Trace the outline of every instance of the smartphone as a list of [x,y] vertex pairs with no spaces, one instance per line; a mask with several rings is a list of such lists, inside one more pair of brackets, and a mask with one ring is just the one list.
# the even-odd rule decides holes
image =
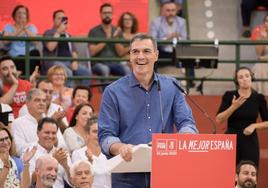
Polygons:
[[62,17],[62,18],[61,22],[64,23],[64,21],[66,25],[68,22],[68,17]]

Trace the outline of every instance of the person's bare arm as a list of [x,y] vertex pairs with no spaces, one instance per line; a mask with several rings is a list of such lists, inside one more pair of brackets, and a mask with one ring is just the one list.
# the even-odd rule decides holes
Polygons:
[[123,47],[125,46],[119,43],[117,43],[116,45],[115,43],[115,48],[118,55],[119,56],[121,57],[124,56],[129,53],[130,48],[127,46],[128,47]]
[[[55,38],[59,38],[61,33],[64,33],[66,31],[67,27],[66,23],[64,22],[62,23],[61,23],[52,37]],[[55,50],[56,46],[57,48],[58,42],[56,41],[49,41],[51,42],[46,42],[45,45],[48,50],[51,51]]]
[[100,43],[96,44],[89,44],[89,52],[91,56],[95,56],[97,54],[105,47],[106,43]]

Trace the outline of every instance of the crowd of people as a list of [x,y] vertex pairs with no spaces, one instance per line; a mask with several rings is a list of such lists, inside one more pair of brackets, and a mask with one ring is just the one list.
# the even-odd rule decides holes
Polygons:
[[[25,62],[21,60],[13,60],[13,57],[25,56],[25,42],[17,41],[4,41],[7,54],[0,57],[0,78],[2,83],[0,99],[0,184],[6,188],[25,187],[48,188],[75,187],[112,188],[150,187],[150,173],[111,173],[107,168],[107,160],[119,154],[126,161],[132,161],[132,150],[135,145],[148,143],[152,142],[152,133],[174,133],[174,127],[179,134],[197,134],[198,130],[190,108],[183,94],[177,90],[175,79],[158,74],[155,65],[159,57],[172,57],[172,46],[166,45],[158,47],[156,39],[175,40],[187,40],[186,20],[176,15],[181,2],[163,1],[161,7],[161,15],[151,23],[149,34],[138,34],[138,21],[133,13],[126,11],[119,17],[118,26],[112,25],[113,9],[112,4],[106,3],[101,5],[99,11],[102,22],[89,31],[88,37],[119,38],[130,40],[130,44],[112,43],[88,43],[88,49],[92,57],[122,57],[129,58],[129,62],[92,61],[92,71],[77,61],[30,61],[30,68],[31,75],[29,80],[20,79],[20,75],[25,73]],[[242,67],[236,70],[234,79],[238,90],[225,92],[216,119],[219,124],[228,121],[227,134],[237,134],[237,160],[236,188],[246,187],[253,188],[257,182],[257,171],[259,163],[259,147],[256,129],[268,128],[268,113],[266,101],[263,95],[252,89],[253,73],[248,67]],[[89,80],[84,79],[78,84],[68,79],[71,75],[89,76],[93,74],[104,76],[114,75],[125,76],[104,88],[99,115],[98,117],[91,103],[92,94],[89,85]],[[4,26],[3,36],[36,36],[38,32],[35,26],[29,23],[29,9],[22,5],[17,5],[11,15],[15,23]],[[34,56],[69,57],[78,58],[78,53],[74,43],[62,41],[43,42],[43,50],[41,54],[37,49],[34,41],[30,46],[30,54]],[[53,14],[53,27],[45,32],[44,36],[59,38],[67,38],[71,36],[68,32],[68,18],[63,10],[56,10]],[[259,54],[265,53],[265,47],[259,46],[255,48]],[[47,79],[39,79],[39,67],[42,74],[47,75]],[[261,31],[258,39],[262,39],[268,35]],[[263,122],[255,122],[260,113]],[[194,72],[192,68],[187,76],[194,77]]]

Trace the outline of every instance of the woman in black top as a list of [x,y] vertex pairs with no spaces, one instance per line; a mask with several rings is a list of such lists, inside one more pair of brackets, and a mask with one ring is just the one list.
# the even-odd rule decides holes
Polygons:
[[[238,87],[238,90],[229,91],[225,92],[224,96],[223,96],[221,105],[218,111],[216,118],[216,123],[222,123],[227,119],[227,129],[226,134],[237,134],[237,148],[236,163],[238,163],[242,160],[249,160],[253,161],[257,166],[259,163],[259,147],[257,134],[256,129],[267,128],[268,126],[268,112],[266,102],[264,95],[258,93],[251,88],[253,78],[253,74],[249,68],[245,67],[241,67],[235,71],[235,82]],[[257,118],[260,113],[262,121],[257,123]]]

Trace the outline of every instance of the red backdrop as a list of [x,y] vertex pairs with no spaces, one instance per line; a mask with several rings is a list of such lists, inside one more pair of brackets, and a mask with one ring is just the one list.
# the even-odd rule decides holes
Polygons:
[[103,0],[79,0],[75,1],[67,0],[40,0],[36,1],[32,0],[0,0],[0,32],[6,23],[10,23],[12,21],[11,16],[13,8],[17,5],[20,4],[26,5],[29,9],[30,13],[30,19],[31,23],[35,24],[38,29],[38,32],[41,34],[47,29],[52,27],[52,15],[54,10],[60,9],[64,10],[69,19],[69,32],[74,35],[86,35],[91,28],[100,23],[99,12],[99,8],[102,3],[108,2],[112,4],[114,8],[113,24],[116,25],[122,12],[129,11],[135,14],[139,22],[139,32],[147,32],[148,28],[148,0],[109,0],[111,1]]

